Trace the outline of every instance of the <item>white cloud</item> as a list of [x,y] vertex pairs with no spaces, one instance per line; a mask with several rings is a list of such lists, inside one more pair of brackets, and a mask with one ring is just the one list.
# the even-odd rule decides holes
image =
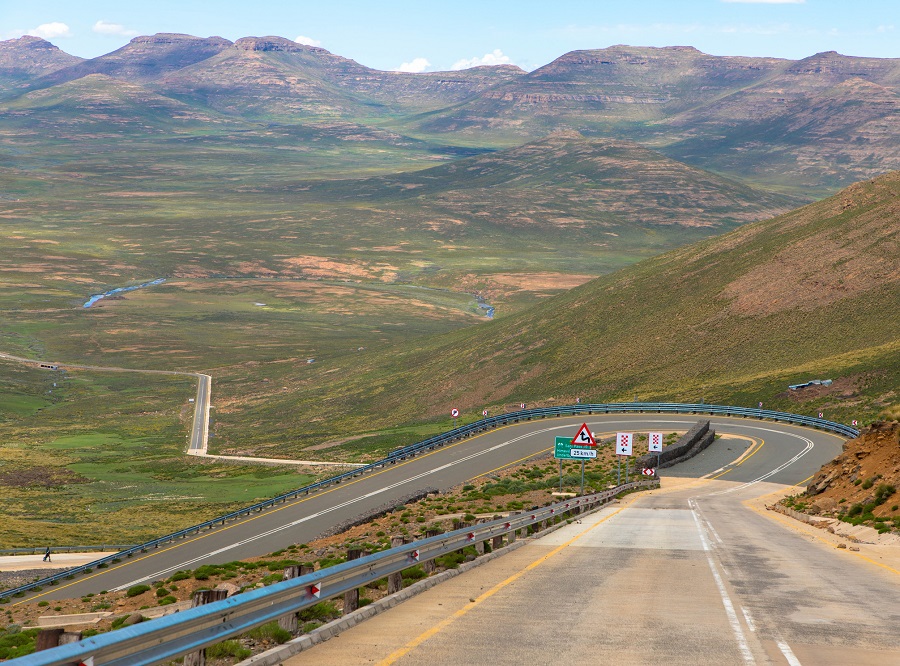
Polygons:
[[321,41],[306,36],[300,35],[295,38],[294,41],[299,44],[317,47],[320,47],[322,43]]
[[35,28],[25,31],[25,34],[40,37],[49,40],[62,37],[71,37],[72,33],[70,28],[67,24],[60,22],[52,22],[39,25]]
[[126,29],[123,25],[102,20],[98,20],[92,28],[93,32],[104,35],[127,36],[136,36],[138,32],[130,29]]
[[491,65],[512,64],[512,60],[499,49],[495,50],[480,57],[475,57],[468,59],[460,59],[451,66],[450,70],[459,70],[479,66]]
[[730,4],[805,4],[806,0],[721,0],[722,2]]
[[413,73],[420,73],[425,71],[431,64],[425,57],[419,57],[414,59],[410,62],[404,62],[394,71]]

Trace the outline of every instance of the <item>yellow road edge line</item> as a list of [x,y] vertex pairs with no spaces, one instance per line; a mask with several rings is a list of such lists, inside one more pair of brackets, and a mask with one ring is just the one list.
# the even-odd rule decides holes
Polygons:
[[715,480],[724,475],[733,471],[743,463],[761,450],[765,443],[765,440],[761,438],[757,440],[753,438],[755,442],[758,441],[758,446],[753,452],[748,454],[746,450],[733,464],[731,468],[713,477],[708,477],[709,480]]
[[751,451],[754,445],[760,443],[759,438],[741,435],[729,435],[727,438],[723,436],[723,439],[744,439],[749,440],[752,444],[732,463],[735,465],[741,464],[744,460],[752,455]]
[[491,474],[498,471],[502,470],[525,461],[529,459],[551,451],[553,447],[548,447],[532,454],[506,464],[500,466],[470,478],[469,481],[473,481]]
[[[752,510],[769,519],[780,523],[795,531],[807,534],[813,538],[829,546],[829,550],[845,550],[835,548],[832,542],[819,536],[815,533],[811,533],[799,527],[796,523],[807,525],[799,521],[780,517],[767,510],[765,512],[746,503],[752,500],[747,500],[742,502]],[[864,555],[857,551],[851,551],[848,549],[846,553],[860,558],[865,561],[885,569],[893,574],[900,575],[900,570],[894,568],[890,566],[876,561]]]
[[487,591],[483,593],[468,604],[410,641],[403,647],[395,651],[379,662],[379,666],[389,666],[432,637],[477,606],[528,572],[536,568],[603,523],[628,507],[623,506],[554,549],[536,560]]

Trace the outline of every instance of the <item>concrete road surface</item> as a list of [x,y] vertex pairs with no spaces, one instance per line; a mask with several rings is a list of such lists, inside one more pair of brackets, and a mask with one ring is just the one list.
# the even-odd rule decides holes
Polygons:
[[863,545],[859,554],[836,549],[836,537],[761,509],[747,500],[785,488],[781,485],[667,478],[662,490],[636,495],[432,589],[288,661],[284,665],[415,664],[682,664],[689,665],[758,664],[886,666],[900,664],[900,564]]

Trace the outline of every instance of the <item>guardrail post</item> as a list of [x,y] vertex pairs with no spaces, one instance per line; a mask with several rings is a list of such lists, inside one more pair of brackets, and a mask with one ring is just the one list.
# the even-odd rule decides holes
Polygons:
[[[427,575],[431,575],[436,570],[436,564],[434,559],[430,559],[423,563],[423,569]],[[439,530],[426,530],[425,538],[429,538],[437,536],[442,532]]]
[[[227,590],[201,590],[194,593],[192,599],[192,608],[224,599],[227,597]],[[183,666],[205,666],[206,662],[206,652],[204,647],[204,649],[184,655]]]
[[[479,539],[475,541],[475,545],[476,555],[480,556],[485,554],[485,540]],[[483,520],[478,520],[474,525],[480,524]]]
[[[296,611],[287,615],[282,616],[278,620],[279,627],[294,634],[298,632],[298,617]],[[304,575],[303,569],[303,565],[291,565],[283,569],[283,579],[287,580]]]
[[68,632],[61,628],[48,629],[40,630],[36,638],[36,644],[35,651],[41,651],[82,640],[82,632]]
[[[517,534],[517,530],[513,529],[508,532],[507,537],[507,541],[509,545],[510,545],[516,541]],[[510,523],[514,517],[520,513],[518,512],[510,512],[509,517]]]
[[503,547],[503,535],[497,535],[493,537],[491,545],[493,551],[498,550]]
[[[402,572],[397,572],[388,576],[388,594],[392,594],[398,592],[402,589]],[[398,547],[404,544],[404,538],[401,536],[394,536],[391,540],[391,547],[393,548]]]
[[[359,588],[355,588],[344,593],[343,615],[349,613],[358,609],[359,605]],[[363,549],[352,548],[347,550],[347,561],[359,559],[363,554]]]
[[60,637],[64,631],[64,628],[42,629],[36,637],[36,651],[41,651],[56,647],[59,645]]

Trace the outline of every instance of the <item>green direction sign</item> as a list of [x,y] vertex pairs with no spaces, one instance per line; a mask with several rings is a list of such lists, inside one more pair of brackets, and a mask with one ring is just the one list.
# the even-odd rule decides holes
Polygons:
[[555,445],[554,458],[562,460],[582,460],[590,458],[596,458],[596,449],[592,447],[573,446],[571,442],[571,438],[563,436],[555,436]]

